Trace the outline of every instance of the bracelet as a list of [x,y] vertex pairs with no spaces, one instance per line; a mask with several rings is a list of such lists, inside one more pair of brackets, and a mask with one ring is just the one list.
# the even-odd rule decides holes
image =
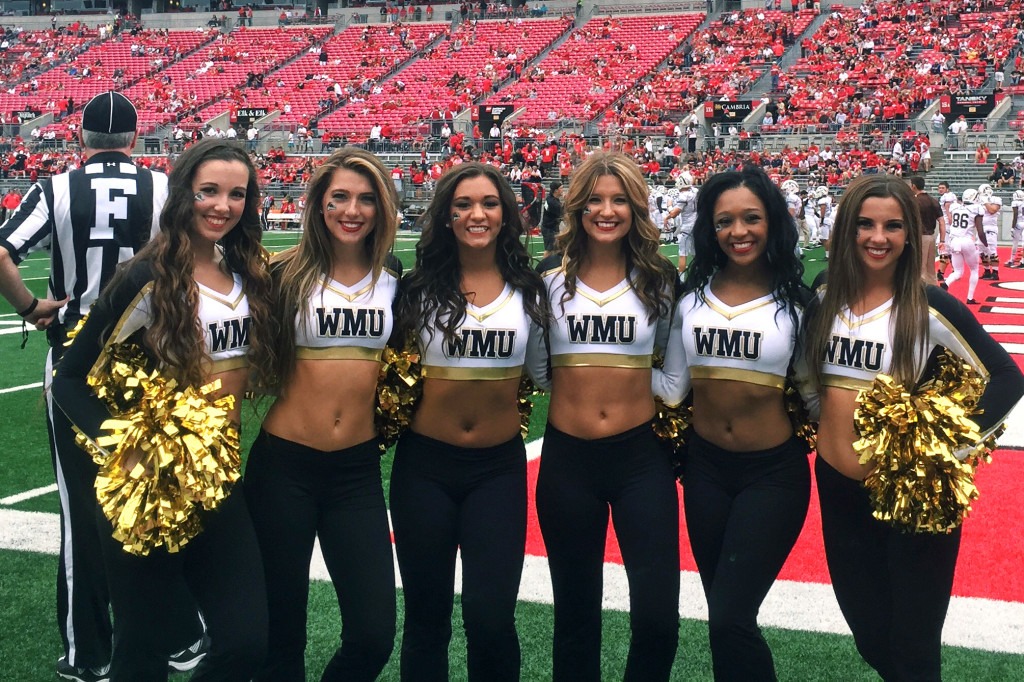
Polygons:
[[39,302],[38,298],[34,297],[30,305],[24,310],[17,313],[20,317],[24,318],[31,314],[37,307]]

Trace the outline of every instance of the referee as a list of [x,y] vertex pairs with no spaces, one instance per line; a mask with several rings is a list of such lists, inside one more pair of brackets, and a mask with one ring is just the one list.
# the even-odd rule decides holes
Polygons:
[[[120,263],[132,257],[159,228],[159,215],[168,194],[166,175],[133,165],[130,155],[136,141],[137,112],[129,100],[113,90],[96,96],[84,108],[79,137],[85,159],[82,168],[41,180],[31,187],[17,211],[0,228],[0,293],[27,323],[46,330],[50,347],[44,377],[49,441],[60,501],[61,539],[57,586],[57,612],[65,653],[57,662],[57,674],[65,679],[93,682],[106,681],[112,646],[106,580],[99,543],[111,540],[108,522],[105,534],[97,524],[98,506],[93,486],[98,468],[76,444],[71,424],[60,410],[55,410],[49,392],[53,368],[60,359],[68,333],[88,311]],[[204,654],[202,628],[193,603],[183,591],[181,633],[167,633],[173,651],[186,643],[197,642],[194,647],[174,655],[169,663],[176,669],[192,668]],[[35,298],[24,284],[17,266],[29,253],[42,249],[50,250],[50,273],[47,298]]]

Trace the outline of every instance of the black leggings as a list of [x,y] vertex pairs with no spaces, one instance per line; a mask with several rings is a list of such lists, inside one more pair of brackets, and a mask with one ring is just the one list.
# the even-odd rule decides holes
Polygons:
[[657,440],[649,422],[607,439],[587,440],[567,435],[548,423],[545,435],[536,494],[538,515],[548,555],[554,594],[554,680],[601,680],[600,668],[603,562],[610,509],[629,584],[631,639],[624,679],[650,682],[669,678],[678,643],[678,605],[680,580],[677,488],[669,455]]
[[794,437],[774,448],[750,452],[733,452],[720,448],[695,434],[690,437],[684,479],[684,504],[689,538],[708,603],[710,642],[715,680],[747,681],[776,680],[771,652],[757,624],[757,613],[801,531],[809,505],[810,477],[806,442]]
[[315,539],[319,537],[322,554],[334,586],[342,617],[341,644],[323,673],[322,680],[375,680],[389,659],[394,643],[396,613],[395,576],[387,514],[381,480],[379,443],[376,439],[336,452],[323,452],[261,431],[250,451],[246,473],[247,497],[261,551],[266,575],[270,624],[268,658],[256,679],[286,682],[306,680],[304,665],[310,561]]
[[154,550],[144,557],[123,552],[119,543],[109,538],[110,522],[97,510],[97,521],[108,536],[103,543],[104,558],[111,587],[110,594],[114,617],[114,650],[110,674],[112,682],[158,682],[168,677],[168,657],[181,643],[168,641],[165,627],[168,617],[179,616],[182,583],[186,584],[203,613],[211,640],[211,649],[192,675],[192,682],[233,681],[242,682],[250,679],[262,662],[266,652],[267,630],[266,596],[258,546],[244,498],[243,485],[240,481],[216,511],[202,513],[203,530],[177,553],[168,553],[163,547]]
[[408,431],[398,442],[391,479],[390,498],[396,550],[404,589],[405,617],[401,657],[402,680],[448,681],[448,650],[452,628],[456,549],[462,550],[462,610],[467,643],[468,679],[483,681],[519,680],[520,648],[515,622],[515,610],[525,554],[527,494],[525,446],[520,435],[498,446],[483,448],[458,447]]
[[907,680],[941,680],[941,634],[950,598],[961,533],[959,528],[948,534],[906,533],[872,517],[868,493],[861,482],[843,476],[819,456],[816,460],[815,467],[822,517],[822,529],[827,562],[838,603],[853,634],[859,654],[888,682]]

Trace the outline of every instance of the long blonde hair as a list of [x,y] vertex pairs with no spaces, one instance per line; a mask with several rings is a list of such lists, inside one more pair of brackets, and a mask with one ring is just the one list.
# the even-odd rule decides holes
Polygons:
[[264,388],[274,393],[286,384],[294,370],[295,360],[294,319],[301,313],[304,322],[308,322],[309,308],[306,303],[320,284],[320,276],[332,273],[334,265],[333,237],[327,227],[320,207],[337,169],[348,169],[368,179],[375,196],[375,224],[363,243],[371,264],[372,285],[376,283],[393,246],[397,229],[398,197],[389,174],[377,157],[363,149],[349,146],[335,152],[316,169],[307,187],[305,209],[302,220],[303,232],[299,244],[275,256],[272,265],[274,283],[273,298],[273,312],[277,322],[274,332],[274,343],[256,358],[254,364],[263,374]]
[[566,229],[558,235],[556,249],[562,252],[565,286],[561,306],[575,295],[578,272],[588,252],[589,238],[582,226],[583,212],[599,178],[603,176],[613,176],[621,181],[630,205],[632,217],[632,227],[622,242],[626,263],[626,278],[642,302],[650,320],[669,314],[672,303],[676,271],[671,262],[660,253],[660,231],[650,218],[647,185],[635,162],[627,155],[616,152],[598,152],[587,158],[573,174],[566,196],[564,214]]

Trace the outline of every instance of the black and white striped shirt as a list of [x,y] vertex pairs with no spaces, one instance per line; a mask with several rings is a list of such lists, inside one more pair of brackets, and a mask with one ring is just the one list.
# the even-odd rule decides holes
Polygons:
[[97,298],[101,289],[113,275],[117,264],[131,258],[159,229],[159,215],[167,198],[168,180],[166,175],[135,166],[129,157],[119,152],[106,151],[95,154],[79,169],[40,180],[29,190],[16,212],[0,228],[0,247],[5,247],[16,264],[38,249],[49,249],[51,256],[49,296],[57,301],[69,296],[69,302],[58,314],[58,324],[73,324],[86,313]]

